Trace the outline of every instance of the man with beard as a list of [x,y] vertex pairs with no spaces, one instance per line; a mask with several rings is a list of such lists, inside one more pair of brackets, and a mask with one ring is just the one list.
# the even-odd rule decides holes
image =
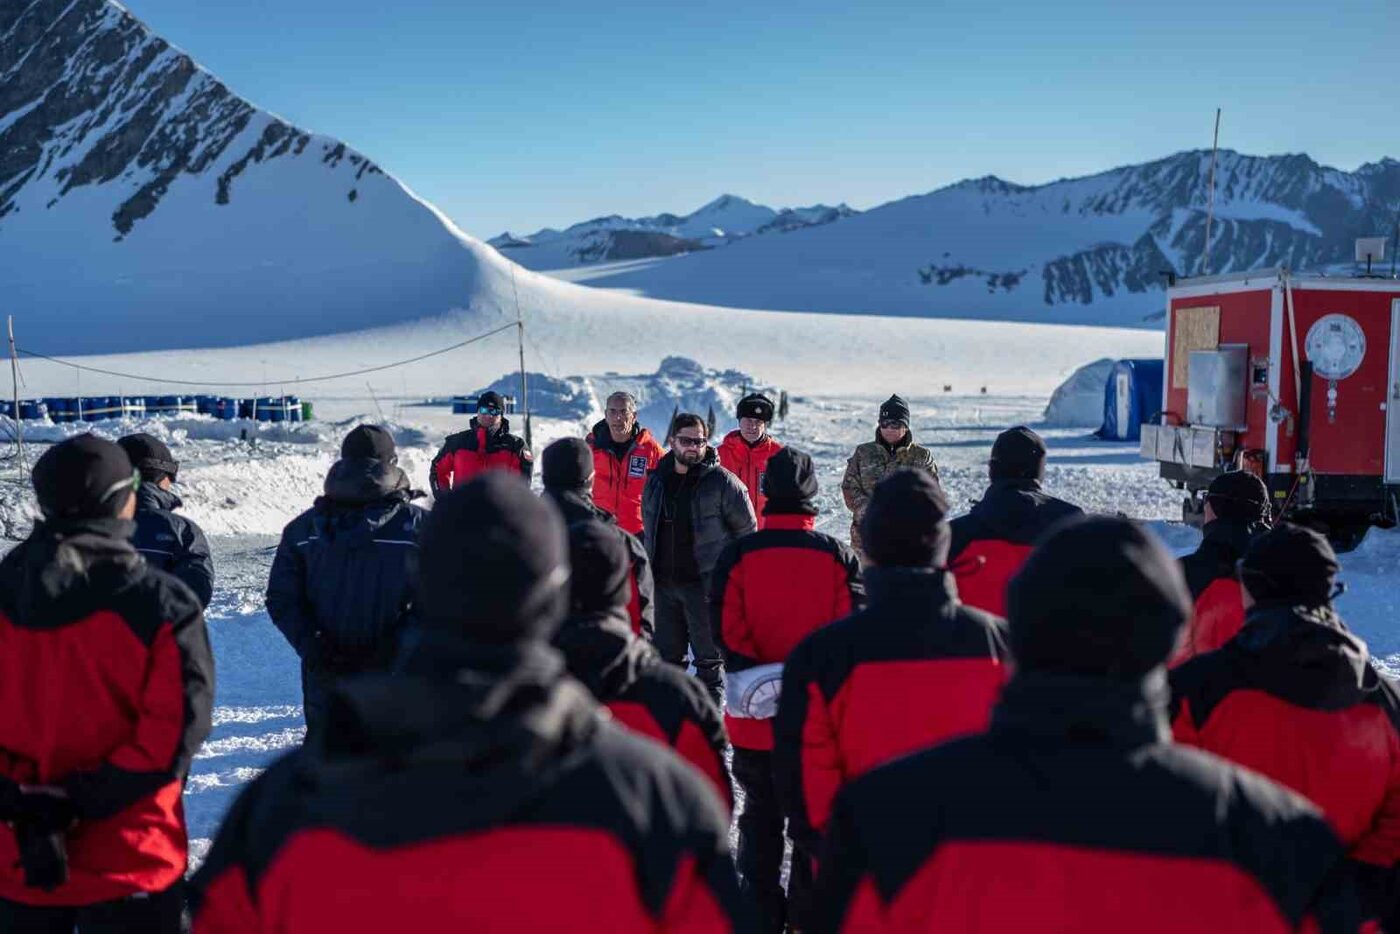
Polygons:
[[732,541],[756,530],[756,519],[747,493],[739,479],[719,465],[716,453],[709,445],[706,420],[694,413],[681,413],[672,421],[672,451],[663,458],[647,480],[643,495],[644,539],[656,582],[656,647],[668,662],[683,666],[688,644],[699,676],[718,706],[722,706],[723,662],[709,619],[709,578],[723,549]]

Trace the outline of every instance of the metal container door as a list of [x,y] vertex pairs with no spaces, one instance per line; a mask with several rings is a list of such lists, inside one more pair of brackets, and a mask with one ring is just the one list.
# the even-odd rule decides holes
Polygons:
[[1389,371],[1389,390],[1387,394],[1386,462],[1385,475],[1386,483],[1395,484],[1400,483],[1400,298],[1392,301]]

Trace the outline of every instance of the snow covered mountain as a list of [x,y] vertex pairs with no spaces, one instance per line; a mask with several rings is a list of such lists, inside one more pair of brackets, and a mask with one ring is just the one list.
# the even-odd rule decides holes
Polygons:
[[532,269],[556,269],[600,262],[670,256],[723,246],[753,235],[789,231],[832,223],[857,213],[843,203],[833,207],[821,204],[802,208],[776,210],[727,193],[686,215],[666,213],[634,219],[612,215],[575,224],[561,231],[549,227],[520,238],[508,231],[487,241],[514,261]]
[[22,342],[34,349],[66,352],[238,344],[366,328],[467,307],[510,288],[489,277],[510,274],[506,266],[479,262],[489,251],[460,234],[444,217],[343,142],[297,128],[245,101],[111,0],[3,0],[0,4],[0,294],[21,328]]
[[1194,276],[1206,268],[1215,273],[1279,265],[1303,270],[1350,262],[1355,237],[1390,234],[1400,210],[1400,161],[1386,158],[1349,173],[1319,165],[1305,155],[1256,157],[1223,150],[1218,164],[1214,222],[1208,264],[1203,256],[1210,153],[1196,151],[1095,175],[1024,187],[989,176],[883,205],[831,225],[795,231],[786,237],[749,237],[726,249],[617,268],[604,267],[569,276],[572,281],[659,298],[743,307],[1140,325],[1161,313],[1163,272]]

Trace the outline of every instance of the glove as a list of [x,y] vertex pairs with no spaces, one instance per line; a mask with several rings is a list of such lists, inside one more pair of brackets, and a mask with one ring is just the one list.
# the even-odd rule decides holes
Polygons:
[[17,815],[20,801],[20,795],[19,786],[13,782],[6,779],[0,778],[0,822],[8,822],[14,820]]
[[50,786],[19,786],[19,801],[14,828],[26,886],[50,892],[68,882],[68,864],[66,848],[66,832],[75,823],[75,812],[71,801],[62,789]]

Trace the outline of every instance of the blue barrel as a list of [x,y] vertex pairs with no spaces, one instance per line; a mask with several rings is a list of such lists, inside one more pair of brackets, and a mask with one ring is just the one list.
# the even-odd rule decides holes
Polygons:
[[197,414],[214,416],[212,415],[216,415],[216,409],[219,400],[217,396],[209,395],[198,395],[194,397],[195,410]]
[[285,396],[283,399],[283,405],[286,416],[286,420],[290,422],[300,422],[302,419],[302,413],[301,400],[295,396]]
[[69,416],[71,400],[51,397],[43,400],[47,408],[49,417],[54,423],[63,423],[73,420]]
[[15,416],[15,410],[14,403],[9,400],[0,400],[0,416],[13,419]]
[[179,413],[180,396],[149,396],[144,398],[147,415],[175,415]]
[[238,418],[243,419],[254,419],[256,416],[256,399],[243,399],[238,401]]
[[118,400],[119,409],[118,417],[124,418],[137,419],[145,417],[147,410],[145,397],[123,397]]
[[47,416],[48,412],[47,407],[42,400],[20,400],[20,418],[23,420],[44,420]]
[[228,421],[235,420],[239,415],[239,400],[227,397],[216,398],[211,414],[217,419]]
[[281,421],[280,415],[280,400],[272,397],[258,397],[255,401],[256,420],[268,422]]
[[475,414],[475,397],[454,396],[452,400],[452,413],[457,415],[468,414]]

